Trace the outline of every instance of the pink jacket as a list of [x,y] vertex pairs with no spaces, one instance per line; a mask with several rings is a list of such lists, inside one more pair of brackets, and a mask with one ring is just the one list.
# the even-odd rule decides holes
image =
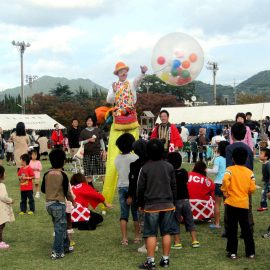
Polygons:
[[42,170],[42,165],[40,161],[39,160],[33,161],[31,160],[29,165],[33,170],[35,175],[35,179],[40,179],[40,175]]
[[[248,145],[251,149],[253,151],[254,146],[253,142],[250,128],[247,125],[246,128],[246,134],[244,140],[240,141]],[[231,135],[231,130],[230,132],[230,144],[234,143],[233,142]]]

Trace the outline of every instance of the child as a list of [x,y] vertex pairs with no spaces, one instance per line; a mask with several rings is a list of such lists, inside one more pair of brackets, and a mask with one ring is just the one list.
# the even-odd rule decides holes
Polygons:
[[7,222],[13,222],[15,219],[12,208],[11,204],[12,205],[14,202],[10,197],[9,199],[8,194],[4,183],[3,183],[5,176],[5,171],[4,167],[0,165],[0,249],[5,249],[9,248],[9,244],[5,243],[3,240],[3,231]]
[[140,172],[137,189],[139,210],[145,212],[144,221],[144,229],[143,236],[146,240],[147,252],[147,261],[138,267],[141,269],[155,269],[155,259],[154,257],[157,240],[158,228],[159,226],[162,239],[163,255],[160,261],[160,267],[169,267],[169,257],[171,242],[171,235],[174,234],[172,224],[174,221],[174,216],[176,193],[175,173],[172,165],[162,159],[164,152],[164,147],[162,142],[156,139],[152,139],[147,144],[147,154],[151,160],[142,167]]
[[200,245],[199,241],[197,241],[195,226],[192,213],[190,206],[189,199],[189,195],[187,186],[188,180],[188,173],[185,169],[181,169],[182,158],[179,152],[173,152],[168,154],[168,162],[174,166],[175,172],[177,192],[176,201],[176,221],[175,226],[176,224],[175,232],[177,233],[174,237],[174,245],[171,247],[174,249],[182,249],[181,238],[180,240],[179,229],[181,220],[181,216],[183,218],[185,223],[186,231],[190,232],[192,240],[192,247],[195,248],[199,247]]
[[227,209],[227,222],[228,220],[227,229],[227,247],[226,249],[228,253],[227,256],[231,259],[236,259],[237,257],[238,240],[237,233],[238,227],[238,223],[240,224],[245,245],[245,249],[246,257],[253,259],[255,258],[255,246],[252,231],[249,222],[248,211],[249,213],[249,197],[250,193],[254,192],[256,188],[254,175],[252,171],[245,167],[244,165],[248,156],[247,150],[241,147],[238,147],[233,150],[232,156],[234,165],[228,167],[225,173],[221,190],[223,191],[225,198],[225,206]]
[[[91,186],[87,182],[86,177],[80,173],[75,173],[71,178],[70,182],[72,186],[72,191],[75,197],[75,201],[77,204],[77,209],[73,209],[71,216],[72,218],[72,227],[81,230],[95,230],[98,224],[100,224],[103,220],[103,216],[93,211],[89,211],[88,207],[91,206],[94,210],[99,204],[103,204],[107,208],[111,208],[112,206],[106,202],[104,196],[98,192]],[[88,214],[85,213],[90,213]]]
[[46,206],[47,212],[51,215],[54,227],[55,236],[51,256],[52,260],[64,258],[65,254],[73,251],[73,247],[70,247],[70,243],[67,234],[67,225],[66,210],[65,199],[66,199],[72,202],[74,207],[76,204],[74,201],[69,189],[69,182],[67,176],[62,170],[66,156],[64,151],[56,148],[50,152],[49,157],[52,168],[51,170],[47,171],[44,175],[41,188],[41,191],[46,194]]
[[9,137],[8,141],[7,141],[5,146],[6,150],[6,161],[7,161],[9,166],[14,165],[15,165],[14,160],[14,144],[10,138]]
[[35,176],[34,172],[30,166],[29,167],[30,159],[30,158],[28,154],[24,154],[20,157],[21,167],[18,172],[18,174],[20,182],[21,198],[20,207],[20,211],[19,215],[23,215],[26,213],[27,207],[27,199],[28,197],[30,211],[28,211],[28,215],[33,215],[35,211],[35,203],[33,195],[33,180]]
[[215,220],[214,224],[210,224],[209,227],[213,229],[217,228],[217,229],[221,228],[220,223],[220,208],[223,196],[223,194],[221,190],[220,189],[222,185],[222,182],[226,168],[226,148],[229,144],[230,143],[226,141],[222,141],[218,143],[217,156],[214,161],[214,165],[213,169],[207,169],[207,173],[211,173],[216,174],[215,181],[214,179],[215,187],[215,207],[214,212]]
[[[246,135],[246,127],[243,123],[237,122],[231,127],[231,136],[233,143],[230,145],[226,147],[226,167],[232,166],[233,164],[232,154],[234,149],[240,147],[245,148],[248,154],[246,161],[244,165],[253,172],[253,168],[254,164],[253,165],[254,159],[253,152],[249,146],[243,142],[242,142],[244,139]],[[253,233],[254,219],[253,221],[252,206],[252,198],[250,194],[249,199],[249,223],[252,231]],[[227,228],[227,209],[225,206],[224,213],[224,226],[225,230],[223,234],[222,233],[222,237],[226,237],[227,233],[226,234]]]
[[[72,202],[67,200],[66,199],[65,205],[66,203],[66,210],[67,226],[67,233],[70,244],[70,246],[74,246],[75,245],[75,241],[72,240],[72,235],[74,232],[74,231],[72,227],[72,222],[71,215],[73,208]],[[71,186],[69,183],[69,189],[71,193],[73,200],[75,200],[75,197],[73,193],[72,192]]]
[[[270,224],[267,231],[267,232],[262,235],[262,237],[266,239],[270,239]],[[270,201],[270,192],[269,193],[268,191],[267,196]]]
[[35,198],[40,198],[40,189],[39,185],[40,179],[40,174],[42,170],[42,165],[40,161],[38,160],[37,159],[38,155],[36,150],[33,150],[31,153],[31,158],[32,158],[29,165],[33,170],[35,175],[34,182],[36,191]]
[[264,211],[268,210],[267,205],[267,193],[269,192],[270,178],[270,161],[269,163],[270,155],[270,149],[266,148],[261,148],[259,158],[262,163],[262,182],[264,183],[264,187],[262,191],[261,198],[261,204],[260,208],[257,209],[257,211]]
[[199,130],[199,134],[197,140],[198,147],[199,153],[199,157],[200,161],[203,161],[204,157],[206,160],[206,146],[208,143],[208,141],[206,137],[206,128],[200,128]]
[[[144,164],[148,161],[148,159],[146,151],[146,147],[147,143],[144,139],[138,139],[133,145],[133,150],[134,152],[139,158],[135,161],[130,164],[129,183],[128,195],[127,202],[128,205],[134,204],[137,208],[137,188],[138,178],[140,170]],[[143,213],[139,213],[140,227],[140,231],[144,230],[143,229],[143,221],[144,217]],[[138,248],[138,252],[144,253],[148,253],[147,252],[145,244],[142,247]],[[155,248],[158,249],[158,246]]]
[[133,136],[129,133],[123,133],[116,141],[116,145],[122,153],[116,157],[115,162],[116,169],[118,173],[118,189],[120,208],[120,225],[122,236],[122,242],[121,240],[122,245],[128,245],[127,230],[127,225],[129,214],[130,208],[133,217],[135,233],[135,237],[134,242],[138,242],[140,238],[138,216],[137,209],[133,202],[131,205],[127,204],[128,193],[129,181],[130,163],[131,163],[138,159],[137,155],[131,153],[132,149],[132,145],[135,140]]

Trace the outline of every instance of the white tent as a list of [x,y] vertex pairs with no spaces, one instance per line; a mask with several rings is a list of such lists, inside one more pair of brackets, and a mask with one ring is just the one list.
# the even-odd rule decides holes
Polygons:
[[11,130],[15,128],[18,122],[22,122],[26,125],[26,129],[41,130],[50,130],[54,129],[54,124],[58,123],[60,128],[61,129],[65,129],[65,127],[46,114],[0,114],[0,126],[4,131]]
[[[244,112],[242,113],[251,112],[252,114],[252,119],[257,121],[264,120],[265,116],[270,115],[270,103],[258,103],[256,104],[232,105],[207,106],[183,107],[167,107],[161,109],[167,110],[170,116],[168,120],[172,123],[179,124],[182,122],[189,124],[213,123],[230,122],[235,122],[235,117],[238,112]],[[160,123],[159,117],[156,122]]]

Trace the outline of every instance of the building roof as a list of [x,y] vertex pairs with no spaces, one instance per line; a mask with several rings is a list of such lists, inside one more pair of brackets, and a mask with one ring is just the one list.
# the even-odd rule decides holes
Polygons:
[[[238,112],[244,112],[242,113],[251,112],[252,114],[252,119],[257,121],[264,120],[265,116],[270,115],[270,103],[258,103],[256,104],[232,105],[205,106],[185,107],[167,107],[160,109],[162,110],[164,109],[168,111],[170,116],[169,121],[172,123],[179,124],[182,122],[189,124],[213,123],[230,122],[235,122],[235,117]],[[156,122],[160,123],[159,117]]]
[[0,114],[0,126],[4,131],[7,130],[11,130],[15,128],[18,122],[23,122],[25,125],[26,129],[41,130],[50,130],[54,129],[54,126],[57,122],[59,125],[60,129],[66,128],[62,125],[46,114]]
[[150,111],[143,111],[143,115],[141,116],[145,116],[150,118],[154,118],[155,117],[153,113]]

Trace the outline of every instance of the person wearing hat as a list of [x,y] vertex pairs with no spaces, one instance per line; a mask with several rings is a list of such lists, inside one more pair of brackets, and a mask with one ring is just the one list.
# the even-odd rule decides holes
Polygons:
[[118,81],[112,84],[112,89],[109,90],[107,97],[107,102],[113,104],[114,104],[113,115],[113,122],[111,126],[109,140],[106,168],[106,172],[104,184],[103,189],[103,195],[110,204],[113,200],[115,191],[117,184],[117,172],[114,163],[115,158],[120,152],[116,145],[116,140],[123,134],[128,132],[133,135],[136,140],[139,138],[139,125],[137,120],[137,116],[135,107],[136,99],[137,101],[136,89],[139,85],[144,77],[146,72],[149,69],[145,66],[140,66],[141,72],[140,76],[131,84],[127,79],[128,75],[129,67],[123,62],[119,62],[115,65],[114,74],[118,77]]
[[146,71],[148,70],[146,66],[141,66],[141,74],[134,82],[132,86],[127,79],[129,68],[124,62],[118,62],[115,67],[114,74],[118,77],[119,81],[112,84],[112,89],[108,93],[107,98],[107,102],[115,105],[116,108],[115,113],[117,115],[125,115],[134,111],[135,109],[135,104],[137,99],[136,90],[145,75]]

